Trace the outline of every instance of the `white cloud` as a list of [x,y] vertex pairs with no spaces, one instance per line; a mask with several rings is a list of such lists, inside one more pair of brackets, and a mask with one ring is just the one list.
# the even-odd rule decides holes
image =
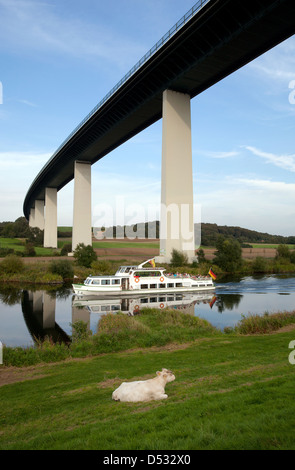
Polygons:
[[289,155],[278,155],[262,151],[254,147],[250,146],[248,146],[244,147],[255,155],[260,157],[266,160],[267,163],[271,163],[279,167],[292,172],[295,172],[295,154]]
[[[295,183],[288,183],[280,181],[276,181],[257,179],[237,178],[233,181],[236,183],[246,185],[258,189],[264,190],[270,192],[288,193],[289,197],[295,196]],[[286,204],[288,202],[285,200]],[[289,202],[291,202],[289,198]],[[285,198],[285,193],[284,196]]]
[[213,151],[206,151],[201,153],[204,155],[210,158],[221,159],[231,158],[235,157],[239,155],[239,152],[235,151],[219,151],[221,152]]
[[21,99],[17,100],[17,101],[28,106],[32,107],[36,107],[38,106],[34,103],[30,101],[24,99]]
[[249,64],[249,68],[258,72],[261,76],[274,81],[278,81],[286,83],[295,78],[295,39],[292,37],[290,38],[261,56],[257,59]]
[[[22,169],[22,171],[27,168],[31,179],[33,174],[36,170],[36,174],[52,155],[51,153],[44,153],[22,152],[12,151],[10,152],[0,152],[0,171],[3,172],[5,170],[17,170]],[[1,180],[5,181],[7,179],[3,173],[1,175]],[[21,177],[25,179],[26,175],[23,172]]]

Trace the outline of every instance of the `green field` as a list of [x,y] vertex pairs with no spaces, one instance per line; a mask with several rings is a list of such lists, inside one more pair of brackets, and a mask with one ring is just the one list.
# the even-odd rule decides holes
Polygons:
[[[0,238],[0,248],[4,248],[13,249],[16,251],[23,252],[25,248],[25,247],[22,240],[17,238]],[[52,255],[54,251],[53,249],[49,248],[39,247],[35,247],[35,251],[37,256],[45,256]]]
[[[289,343],[295,336],[294,332],[260,336],[216,336],[201,338],[186,344],[154,349],[145,349],[106,354],[77,361],[71,360],[57,364],[43,365],[27,369],[14,369],[14,373],[24,374],[21,378],[29,380],[0,387],[1,408],[0,412],[1,432],[0,449],[36,449],[171,450],[208,449],[295,449],[294,427],[295,423],[294,378],[295,366],[288,363]],[[167,400],[139,403],[123,403],[111,401],[112,391],[123,381],[138,380],[152,377],[162,367],[171,368],[177,379],[166,386]]]
[[131,242],[123,241],[116,241],[110,240],[112,241],[94,241],[92,245],[94,249],[95,248],[109,249],[113,247],[114,248],[141,248],[139,247],[146,248],[158,248],[160,243],[158,242],[160,241],[150,242],[139,242],[133,241],[135,242],[129,241]]

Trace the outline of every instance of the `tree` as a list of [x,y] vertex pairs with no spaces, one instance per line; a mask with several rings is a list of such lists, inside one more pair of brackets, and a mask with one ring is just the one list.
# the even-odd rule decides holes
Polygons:
[[97,256],[92,246],[90,245],[85,246],[85,244],[84,243],[79,243],[74,251],[74,256],[78,265],[86,267],[90,267],[92,262],[97,260]]
[[277,247],[276,254],[276,258],[283,258],[290,259],[291,253],[289,249],[288,245],[281,244]]
[[181,251],[179,251],[175,249],[173,249],[171,254],[172,256],[170,262],[172,266],[176,267],[180,267],[188,264],[188,258],[186,254]]
[[74,275],[73,264],[72,266],[72,261],[66,260],[55,260],[53,261],[52,261],[49,267],[50,271],[54,274],[57,274],[61,276],[64,280],[67,279],[72,279]]
[[237,240],[229,239],[225,239],[222,235],[218,239],[216,244],[217,250],[215,254],[214,264],[216,264],[222,269],[227,272],[231,273],[237,271],[241,268],[242,262],[242,250],[240,244]]
[[30,227],[29,230],[27,237],[28,242],[33,244],[35,246],[43,246],[44,235],[44,231],[37,227]]
[[197,253],[198,261],[199,264],[207,262],[206,261],[205,254],[203,249],[200,248]]

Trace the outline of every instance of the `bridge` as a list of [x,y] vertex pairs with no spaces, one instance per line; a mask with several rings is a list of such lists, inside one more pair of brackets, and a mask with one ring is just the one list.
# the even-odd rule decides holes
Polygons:
[[190,260],[194,255],[192,162],[190,100],[224,78],[294,34],[295,30],[295,0],[199,0],[117,84],[73,131],[55,152],[36,177],[28,190],[23,206],[24,214],[32,226],[37,226],[44,230],[44,246],[57,247],[57,192],[74,178],[73,250],[80,243],[91,244],[91,166],[113,150],[158,120],[163,119],[161,207],[174,206],[178,208],[187,207],[187,227],[191,237],[171,236],[172,230],[179,222],[179,214],[161,213],[160,252],[163,261],[169,261],[172,248],[180,249],[188,254]]

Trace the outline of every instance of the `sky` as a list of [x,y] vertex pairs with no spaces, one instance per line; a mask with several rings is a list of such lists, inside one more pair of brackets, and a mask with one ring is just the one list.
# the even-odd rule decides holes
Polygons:
[[[195,4],[193,0],[73,0],[0,0],[0,221],[12,221],[23,215],[23,201],[32,182],[42,167],[71,132],[108,92],[159,39]],[[202,222],[238,226],[272,234],[295,236],[295,39],[292,37],[191,100],[194,197],[195,213]],[[160,218],[162,122],[161,119],[92,166],[92,224],[98,226],[104,216],[107,222],[131,224]],[[73,181],[58,193],[58,225],[73,225]]]

